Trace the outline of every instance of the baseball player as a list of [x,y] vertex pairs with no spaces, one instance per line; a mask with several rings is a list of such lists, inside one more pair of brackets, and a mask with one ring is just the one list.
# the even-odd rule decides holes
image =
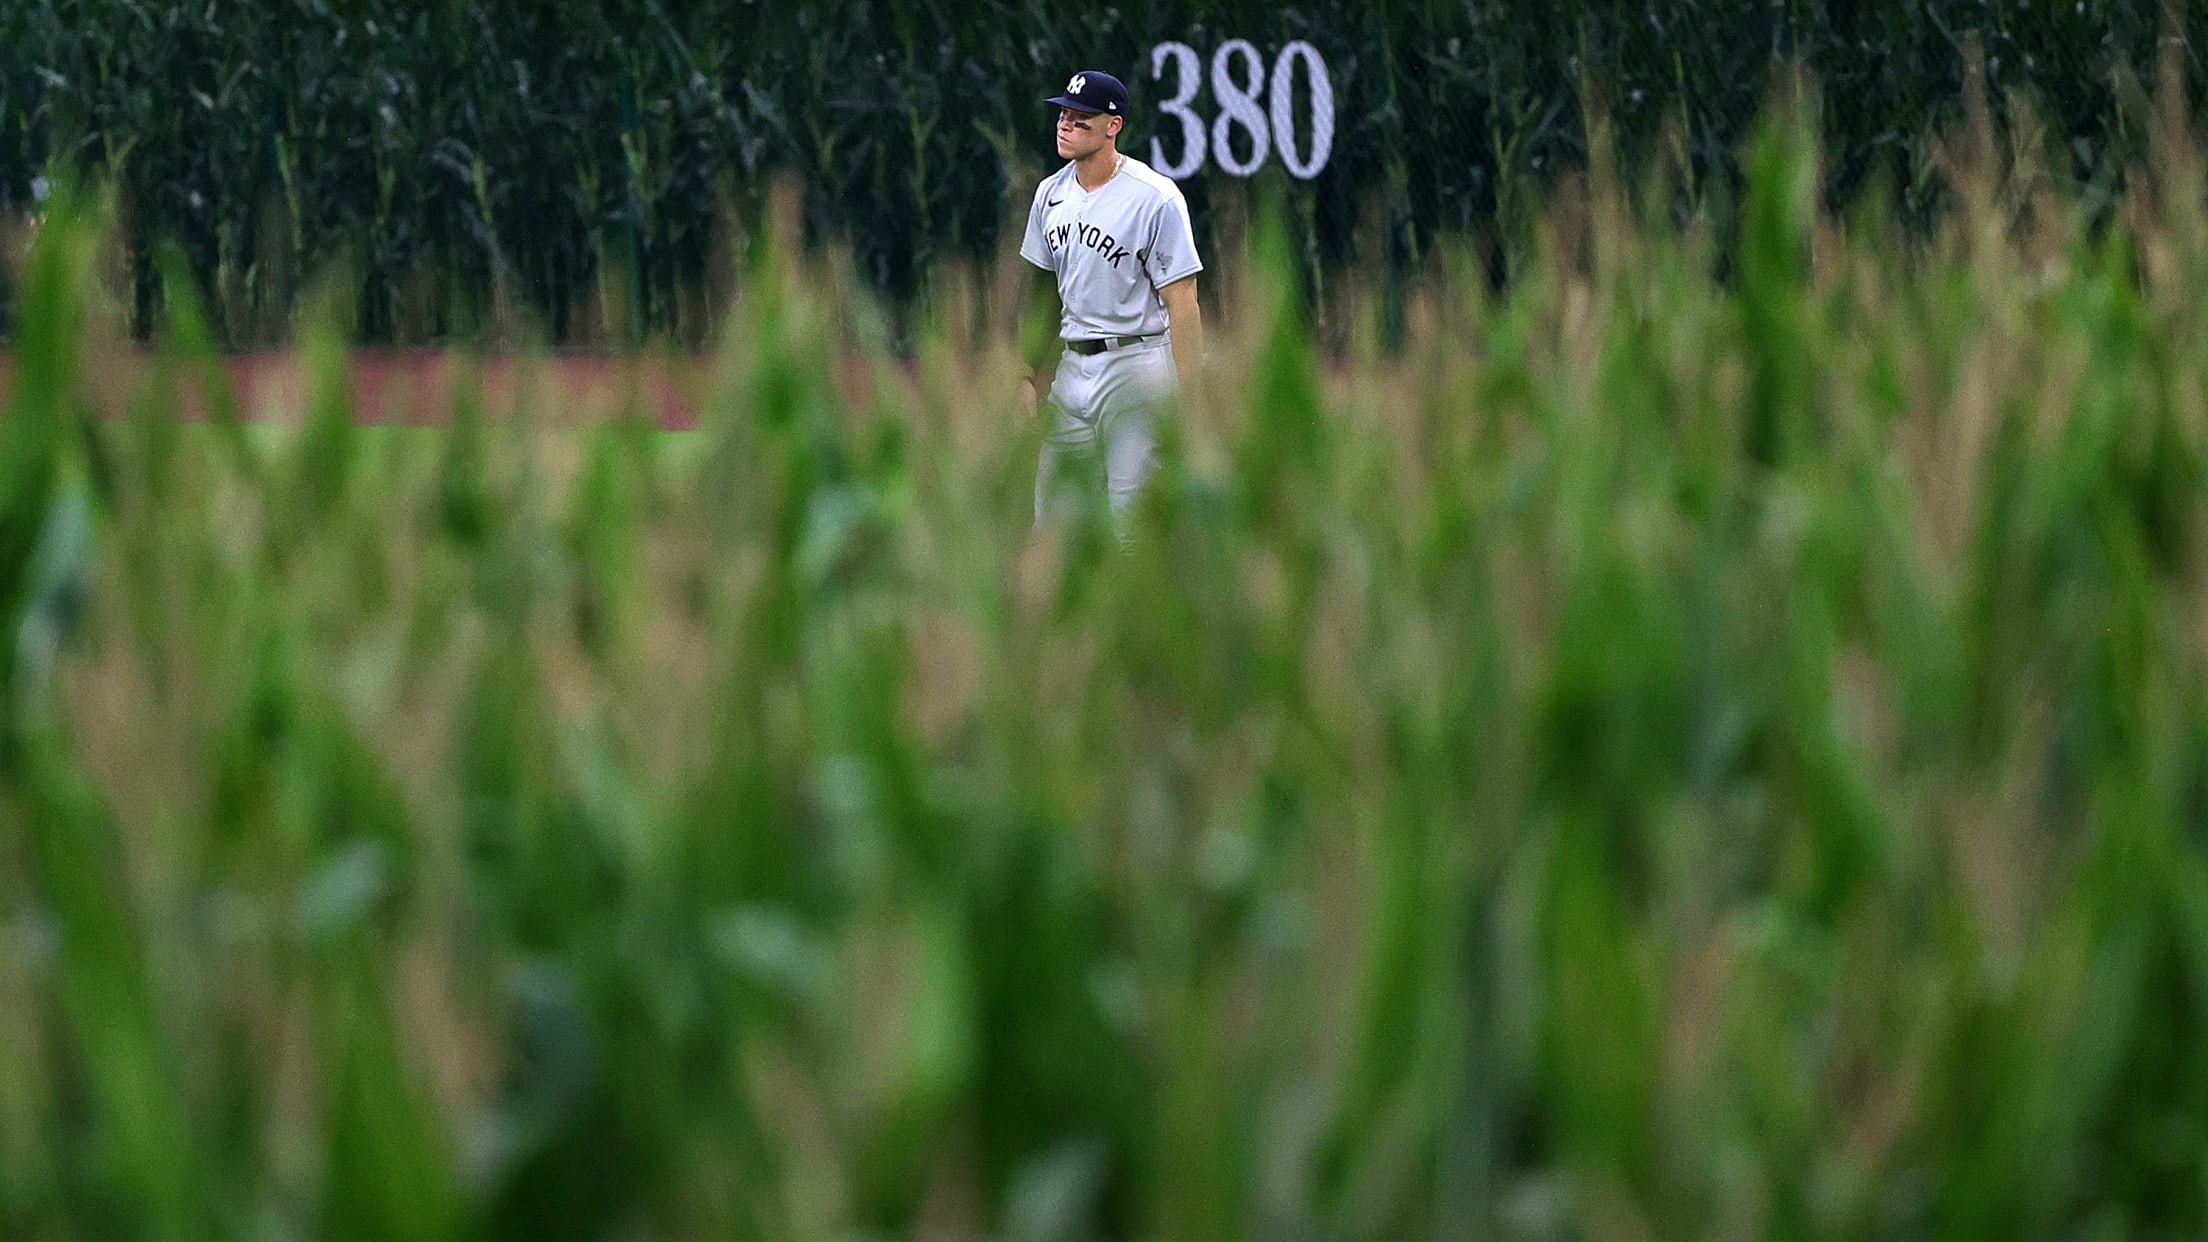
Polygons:
[[[1155,467],[1155,420],[1201,357],[1202,335],[1196,276],[1201,270],[1186,200],[1175,182],[1116,149],[1129,106],[1126,86],[1107,72],[1085,71],[1073,75],[1063,93],[1046,101],[1057,107],[1057,153],[1070,162],[1041,182],[1033,200],[1020,253],[1027,261],[1055,276],[1063,350],[1048,392],[1047,423],[1036,483],[1035,520],[1040,523],[1063,486],[1092,486],[1100,472],[1116,529],[1124,542],[1128,511],[1142,482]],[[1022,396],[1030,416],[1039,412],[1033,365]]]

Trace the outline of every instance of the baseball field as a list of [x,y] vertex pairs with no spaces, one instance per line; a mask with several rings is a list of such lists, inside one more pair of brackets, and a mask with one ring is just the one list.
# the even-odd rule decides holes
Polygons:
[[818,254],[767,251],[745,275],[707,356],[602,369],[456,356],[391,370],[311,320],[266,372],[224,363],[180,291],[155,349],[124,365],[103,325],[98,209],[57,205],[20,270],[15,368],[0,433],[0,1239],[1885,1239],[2186,1239],[2208,1223],[2208,186],[2195,137],[2170,120],[2104,229],[2015,149],[1966,129],[1943,149],[1955,207],[1930,235],[1905,235],[1877,209],[1822,212],[1810,129],[1774,119],[1752,146],[1737,239],[1678,222],[1602,172],[1560,184],[1499,295],[1461,253],[1414,290],[1392,349],[1377,302],[1320,348],[1271,232],[1214,264],[1238,275],[1125,552],[1096,513],[1031,530],[1036,431],[1018,415],[1014,336],[945,283],[903,357],[879,349],[868,304]]

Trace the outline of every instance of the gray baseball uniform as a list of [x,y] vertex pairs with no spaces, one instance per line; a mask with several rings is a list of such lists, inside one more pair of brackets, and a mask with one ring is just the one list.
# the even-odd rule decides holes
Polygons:
[[1061,337],[1069,342],[1106,341],[1108,347],[1093,353],[1064,352],[1049,394],[1051,422],[1039,462],[1034,513],[1039,523],[1064,467],[1100,461],[1114,518],[1123,518],[1140,485],[1155,466],[1154,412],[1177,388],[1165,307],[1159,289],[1202,271],[1185,199],[1176,183],[1129,156],[1116,174],[1093,192],[1081,188],[1071,162],[1039,183],[1020,255],[1056,276],[1061,305]]

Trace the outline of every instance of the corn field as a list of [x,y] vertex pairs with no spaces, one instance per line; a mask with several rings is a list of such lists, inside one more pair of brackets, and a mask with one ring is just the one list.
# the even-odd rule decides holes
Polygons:
[[1420,288],[1391,351],[1371,293],[1338,361],[1323,361],[1297,295],[1292,212],[1252,230],[1244,281],[1122,552],[1097,514],[1029,528],[1036,431],[1015,413],[1016,325],[982,311],[987,273],[946,285],[900,357],[862,277],[769,230],[737,274],[698,431],[562,424],[549,390],[491,408],[463,387],[442,427],[360,426],[345,402],[341,295],[300,333],[315,391],[295,420],[242,422],[221,391],[216,332],[176,259],[152,378],[112,417],[91,407],[83,383],[130,334],[133,278],[113,265],[116,199],[64,188],[17,276],[19,365],[0,448],[0,1237],[12,1239],[919,1238],[2188,1239],[2208,1228],[2208,307],[2208,181],[2174,89],[2109,226],[1981,109],[1936,143],[1951,210],[1913,245],[1883,198],[1827,213],[1815,108],[1778,106],[1746,149],[1737,242],[1671,212],[1673,186],[1626,177],[1604,151],[1538,208],[1506,292],[1471,277]]
[[[1130,150],[1147,155],[1164,93],[1150,58],[1161,41],[1185,41],[1205,54],[1241,38],[1267,52],[1307,40],[1329,65],[1339,119],[1334,158],[1313,181],[1260,171],[1260,193],[1277,196],[1308,297],[1331,306],[1343,272],[1420,273],[1448,246],[1485,239],[1493,275],[1503,277],[1548,182],[1585,166],[1591,99],[1625,165],[1679,164],[1678,209],[1732,230],[1740,145],[1781,67],[1803,65],[1841,102],[1820,121],[1834,203],[1878,191],[1916,226],[1937,215],[1940,178],[1925,136],[1960,119],[1972,48],[1997,115],[2034,118],[2020,130],[2052,168],[2085,184],[2088,215],[2108,210],[2145,139],[2124,92],[2171,45],[2194,89],[2208,88],[2208,8],[2175,0],[1568,0],[1534,3],[1171,0],[1071,9],[1034,0],[821,0],[817,2],[282,0],[250,5],[147,0],[20,0],[0,8],[0,209],[37,210],[37,186],[82,171],[116,186],[131,278],[132,330],[147,338],[164,330],[163,247],[181,247],[211,329],[227,348],[291,343],[308,279],[342,264],[349,330],[364,341],[630,346],[665,337],[700,346],[719,332],[708,312],[762,229],[768,184],[786,174],[803,186],[808,233],[849,251],[859,281],[901,313],[924,302],[942,266],[991,256],[1053,155],[1043,99],[1079,66],[1116,71],[1136,92]],[[1234,248],[1247,185],[1214,169],[1187,181],[1201,242]]]

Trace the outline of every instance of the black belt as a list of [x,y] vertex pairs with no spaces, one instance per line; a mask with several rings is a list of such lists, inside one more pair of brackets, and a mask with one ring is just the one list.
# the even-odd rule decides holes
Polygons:
[[1093,355],[1109,349],[1129,347],[1147,341],[1156,339],[1155,335],[1147,336],[1135,335],[1083,340],[1070,340],[1066,342],[1067,348],[1076,354]]

